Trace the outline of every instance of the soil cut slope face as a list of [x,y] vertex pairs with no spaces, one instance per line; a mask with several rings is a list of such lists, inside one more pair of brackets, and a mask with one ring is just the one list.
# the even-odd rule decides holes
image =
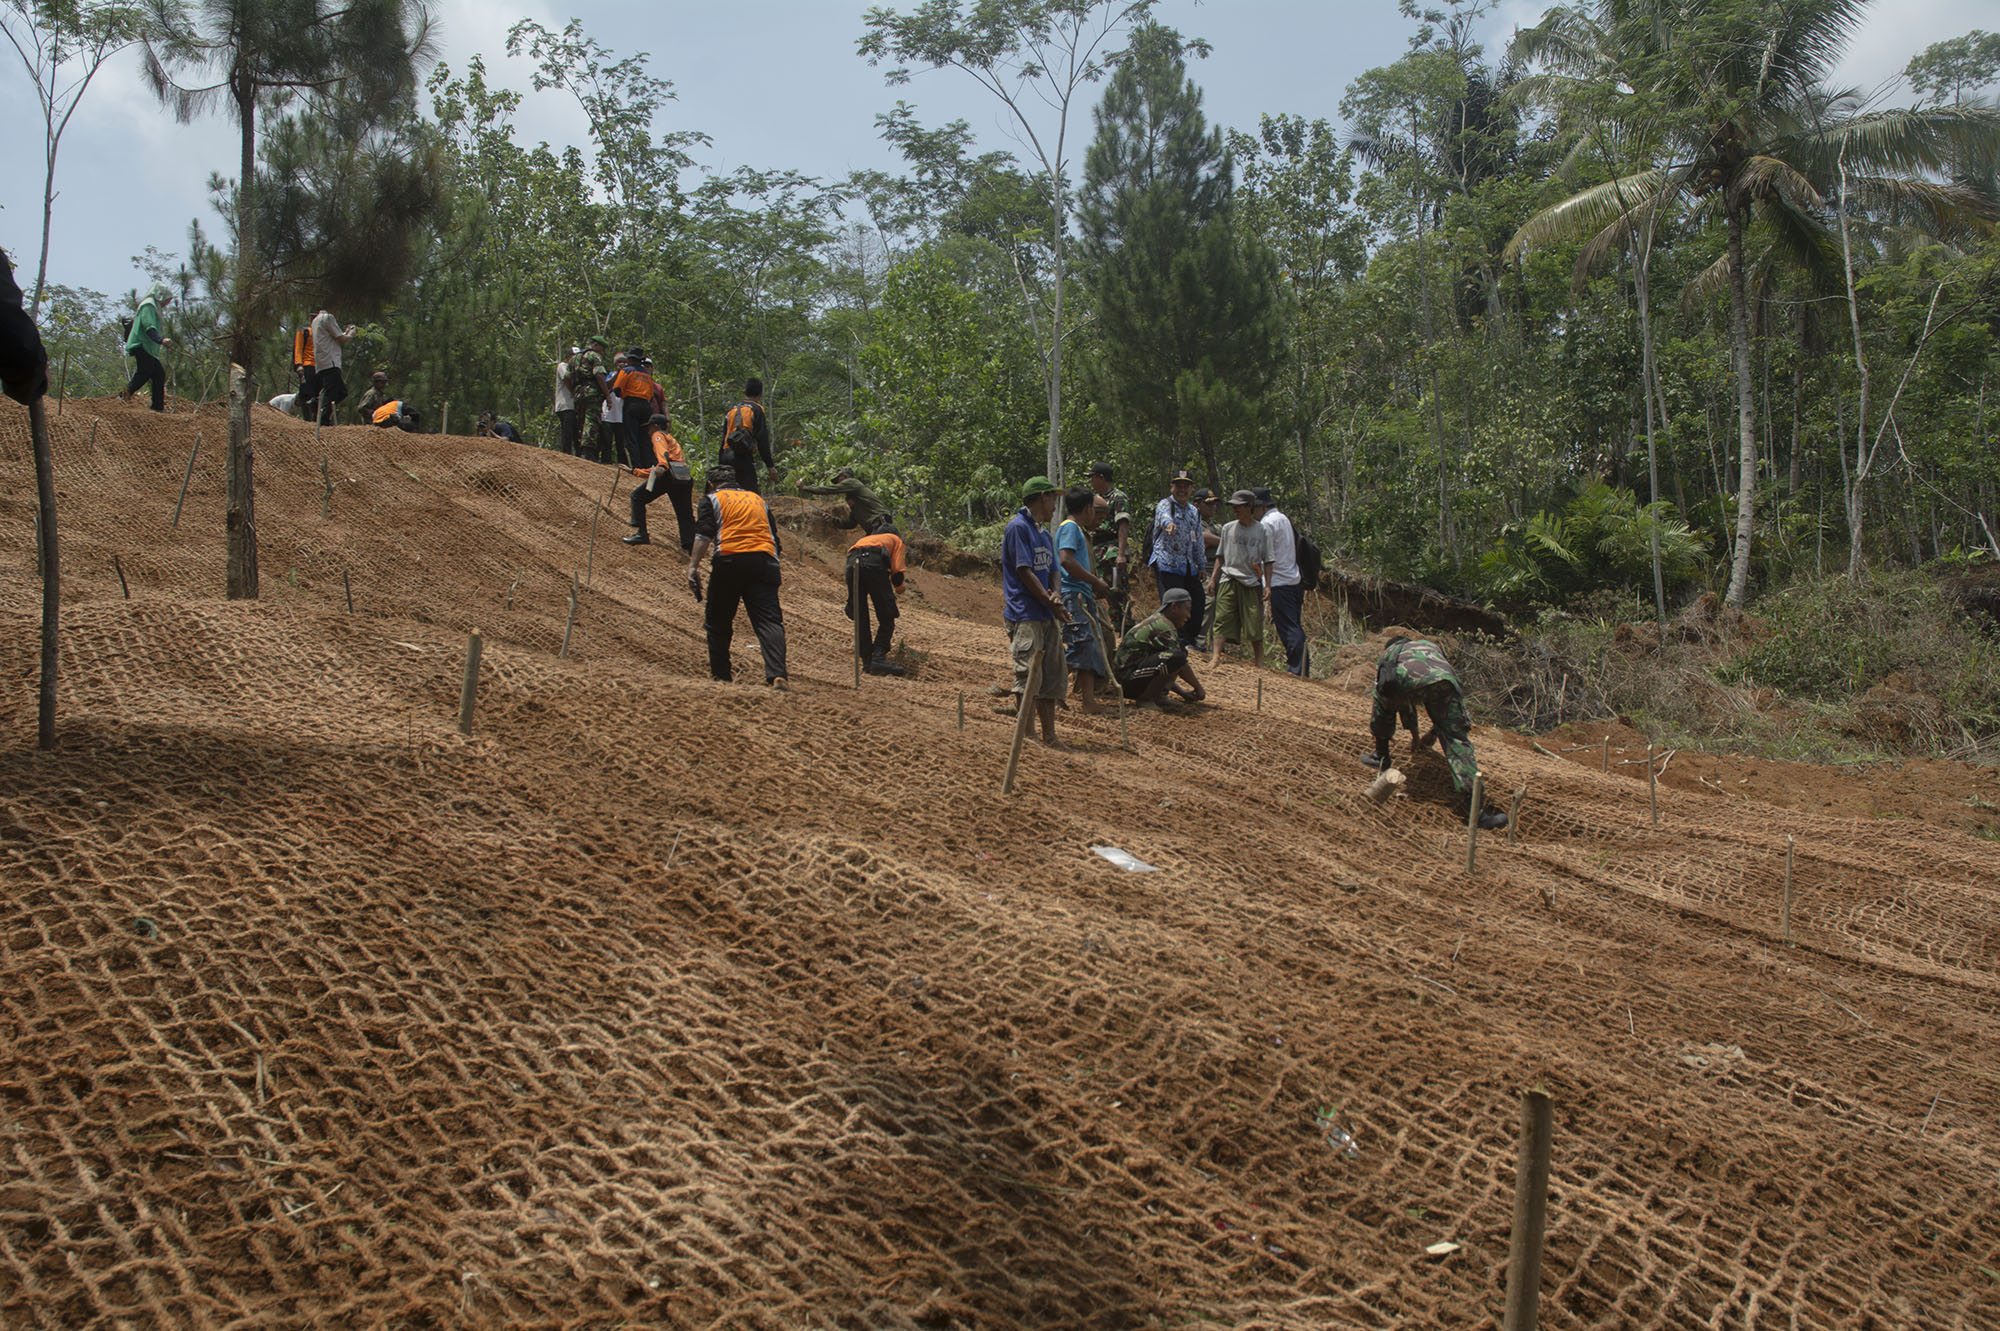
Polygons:
[[[983,692],[1005,669],[991,589],[918,571],[903,628],[919,672],[851,687],[835,547],[789,535],[784,590],[794,693],[713,683],[672,547],[621,548],[623,495],[602,522],[568,660],[556,656],[607,469],[499,442],[307,427],[256,411],[263,600],[224,602],[220,416],[166,420],[110,402],[70,402],[57,426],[66,581],[60,750],[32,751],[36,599],[24,412],[0,407],[0,1325],[17,1326],[1493,1327],[1501,1305],[1519,1092],[1543,1085],[1557,1108],[1543,1319],[1552,1328],[2000,1326],[2000,881],[1991,844],[1953,832],[1663,788],[1654,829],[1641,783],[1474,735],[1495,793],[1529,786],[1516,838],[1482,837],[1475,874],[1436,758],[1407,759],[1413,797],[1378,809],[1364,800],[1365,695],[1279,676],[1226,667],[1194,715],[1132,717],[1129,754],[1113,720],[1063,721],[1085,758],[1028,750],[1015,798],[997,794],[1009,731]],[[476,735],[454,732],[466,631],[487,636]],[[169,523],[194,430],[204,439],[180,526]],[[1792,937],[1780,938],[1786,837],[1794,838]],[[1160,869],[1126,874],[1089,850],[1117,845]],[[762,678],[742,629],[738,677]]]

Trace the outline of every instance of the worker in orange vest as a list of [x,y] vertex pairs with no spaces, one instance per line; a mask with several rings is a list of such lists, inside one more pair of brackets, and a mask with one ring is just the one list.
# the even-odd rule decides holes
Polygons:
[[726,682],[732,679],[730,652],[735,615],[739,602],[746,611],[762,652],[767,685],[786,691],[786,643],[778,592],[782,578],[778,557],[780,546],[774,520],[760,494],[741,488],[732,469],[718,466],[710,474],[711,491],[700,504],[686,580],[698,602],[704,597],[700,566],[712,548],[714,557],[704,620],[712,678]]
[[905,544],[891,521],[885,516],[877,519],[866,536],[856,541],[847,554],[847,573],[849,588],[848,617],[857,621],[859,638],[869,638],[869,609],[872,601],[876,620],[869,660],[863,668],[871,675],[904,676],[906,668],[887,659],[897,614],[897,596],[904,584],[906,567]]
[[695,537],[695,524],[691,501],[693,484],[682,447],[670,432],[670,419],[665,413],[656,413],[649,419],[648,432],[654,463],[649,469],[634,469],[634,475],[644,480],[644,484],[635,486],[630,497],[630,525],[637,530],[623,539],[624,544],[634,546],[650,544],[645,507],[664,494],[670,499],[677,520],[681,547],[684,552],[692,550]]

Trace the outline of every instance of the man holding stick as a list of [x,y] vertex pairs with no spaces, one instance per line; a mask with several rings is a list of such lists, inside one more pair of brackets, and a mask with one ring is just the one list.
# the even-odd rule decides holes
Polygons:
[[1056,594],[1056,566],[1054,542],[1046,527],[1052,517],[1060,491],[1047,477],[1035,476],[1022,486],[1022,506],[1004,531],[1002,556],[1003,616],[1008,629],[1016,704],[1002,710],[1015,715],[1031,705],[1041,724],[1044,745],[1059,751],[1073,751],[1055,738],[1055,708],[1065,695],[1065,671],[1050,642],[1056,625],[1067,624],[1070,617]]
[[[1409,731],[1413,755],[1439,741],[1456,791],[1462,796],[1468,812],[1478,762],[1469,738],[1470,722],[1464,704],[1461,684],[1444,653],[1432,642],[1399,634],[1389,638],[1378,660],[1370,728],[1375,741],[1374,753],[1364,756],[1364,764],[1382,771],[1390,768],[1389,747],[1399,720]],[[1482,830],[1506,828],[1509,815],[1496,810],[1482,811],[1477,822]],[[1421,703],[1431,720],[1431,731],[1420,736],[1416,712]]]

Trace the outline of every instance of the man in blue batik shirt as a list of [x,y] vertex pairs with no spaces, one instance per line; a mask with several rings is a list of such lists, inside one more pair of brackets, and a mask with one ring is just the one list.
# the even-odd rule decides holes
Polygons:
[[1203,522],[1199,510],[1192,500],[1193,480],[1189,472],[1184,469],[1173,474],[1170,495],[1157,503],[1154,517],[1152,565],[1160,593],[1178,587],[1190,593],[1191,613],[1178,632],[1183,645],[1192,650],[1200,635],[1205,621],[1206,590],[1204,584],[1207,556]]
[[[1004,531],[1002,557],[1003,616],[1009,632],[1017,710],[1031,701],[1040,720],[1044,745],[1067,752],[1069,746],[1057,742],[1054,726],[1055,707],[1066,693],[1066,674],[1058,651],[1051,651],[1054,625],[1067,623],[1069,617],[1056,593],[1055,542],[1047,529],[1060,492],[1046,477],[1036,476],[1024,484],[1021,494],[1023,505]],[[1033,699],[1027,698],[1031,674],[1036,675]]]

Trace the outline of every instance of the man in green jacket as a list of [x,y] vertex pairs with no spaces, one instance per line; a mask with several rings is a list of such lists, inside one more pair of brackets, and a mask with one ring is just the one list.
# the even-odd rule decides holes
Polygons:
[[[1377,770],[1390,767],[1389,745],[1400,719],[1410,734],[1413,754],[1439,741],[1456,790],[1468,805],[1478,762],[1469,738],[1470,722],[1464,705],[1461,684],[1440,647],[1429,641],[1396,634],[1388,640],[1378,660],[1370,727],[1376,750],[1362,761]],[[1507,826],[1506,813],[1485,810],[1479,816],[1479,827],[1490,830]],[[1431,720],[1431,730],[1420,737],[1416,709],[1421,703]]]
[[162,312],[172,299],[171,292],[163,283],[155,282],[135,313],[124,347],[125,352],[135,358],[135,371],[127,386],[118,396],[128,403],[140,386],[150,386],[151,409],[155,412],[164,412],[165,371],[157,353],[173,343],[162,332]]
[[1192,597],[1184,587],[1171,587],[1163,594],[1160,609],[1127,631],[1116,652],[1112,670],[1127,700],[1157,711],[1170,690],[1189,702],[1201,702],[1206,692],[1193,671],[1179,633],[1192,614]]
[[848,511],[844,519],[836,519],[834,525],[841,530],[859,528],[865,532],[873,532],[877,521],[891,516],[887,507],[870,487],[855,476],[851,468],[842,466],[826,486],[799,487],[800,495],[822,497],[844,497],[848,503]]

